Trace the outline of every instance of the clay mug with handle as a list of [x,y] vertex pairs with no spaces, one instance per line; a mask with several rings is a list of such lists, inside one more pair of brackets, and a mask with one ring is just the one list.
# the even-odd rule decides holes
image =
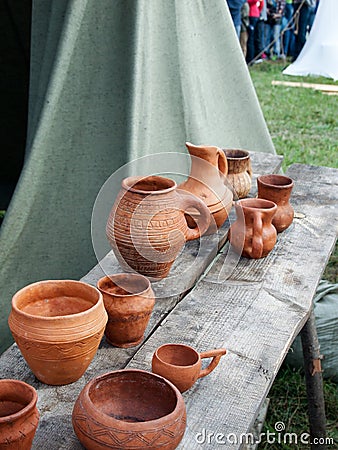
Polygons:
[[[215,369],[219,362],[221,357],[226,354],[226,349],[223,348],[211,350],[199,353],[193,348],[187,345],[181,344],[169,344],[161,345],[154,353],[152,360],[152,372],[162,376],[173,383],[179,389],[181,393],[184,392],[193,386],[197,379],[204,377],[209,374]],[[208,367],[202,370],[202,359],[213,358]]]

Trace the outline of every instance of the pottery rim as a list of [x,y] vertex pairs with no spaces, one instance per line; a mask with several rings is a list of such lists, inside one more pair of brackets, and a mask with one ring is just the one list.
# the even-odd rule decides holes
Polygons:
[[289,177],[284,175],[278,174],[269,174],[265,175],[258,176],[258,180],[262,185],[275,188],[282,189],[287,189],[293,186],[294,184],[293,180]]
[[[45,280],[32,283],[24,287],[15,293],[12,299],[12,307],[17,313],[22,315],[28,318],[37,318],[48,323],[50,321],[64,320],[65,318],[69,318],[80,317],[88,314],[88,311],[93,311],[96,309],[100,308],[100,299],[102,295],[98,289],[86,283],[80,281],[72,280]],[[41,285],[46,285],[52,283],[65,283],[78,284],[85,285],[90,290],[95,291],[98,295],[96,302],[92,304],[92,306],[85,310],[77,313],[69,314],[65,315],[49,316],[44,316],[31,314],[24,311],[18,307],[17,302],[19,301],[18,297],[36,286]]]
[[[148,278],[140,274],[132,273],[119,273],[115,274],[109,275],[103,277],[98,280],[97,284],[97,288],[104,293],[111,296],[116,297],[126,297],[141,296],[145,295],[147,291],[151,288],[151,284]],[[141,291],[134,292],[134,293],[130,292],[129,294],[120,294],[112,292],[107,291],[99,286],[105,281],[111,280],[114,285],[122,288],[127,291],[126,287],[121,286],[116,282],[114,282],[114,278],[118,279],[126,276],[126,275],[130,276],[136,279],[137,277],[140,281],[144,281],[147,285],[147,287]]]
[[[24,416],[29,412],[33,410],[36,406],[38,398],[36,390],[31,386],[23,381],[12,379],[0,379],[0,385],[9,383],[13,384],[13,389],[14,393],[17,385],[21,385],[25,389],[31,394],[31,398],[28,403],[21,409],[15,413],[8,415],[0,417],[0,424],[14,421],[19,419]],[[1,400],[1,393],[0,395],[0,402]]]
[[[193,348],[192,347],[185,344],[180,344],[166,343],[168,344],[164,344],[156,349],[155,354],[158,359],[165,365],[169,367],[182,368],[187,368],[195,366],[200,360],[200,354]],[[171,363],[170,363],[166,361],[160,357],[159,352],[166,347],[182,347],[192,353],[196,356],[196,361],[191,364],[187,364],[179,365]]]
[[222,149],[225,154],[226,158],[233,161],[249,159],[247,158],[251,156],[250,155],[249,151],[242,149],[233,149],[225,148],[223,149]]
[[239,200],[234,204],[243,208],[255,211],[256,210],[263,210],[261,211],[272,209],[277,209],[277,204],[272,201],[264,199],[258,198],[247,198]]
[[[175,181],[169,178],[164,177],[155,175],[149,176],[133,176],[123,179],[121,185],[123,189],[136,193],[148,195],[155,195],[164,194],[173,191],[178,187]],[[146,187],[148,184],[150,189],[138,188],[137,185],[143,183]],[[158,188],[156,187],[156,183],[158,183]]]
[[[161,425],[161,422],[164,417],[168,419],[175,418],[176,411],[182,403],[185,409],[185,406],[183,398],[177,387],[167,379],[159,375],[144,370],[136,369],[121,369],[100,375],[94,378],[87,383],[79,395],[83,393],[87,399],[93,410],[102,415],[111,423],[118,425],[122,423],[128,423],[128,428],[132,431],[144,431],[144,424],[146,424],[148,428],[156,428],[156,425]],[[128,373],[139,374],[147,376],[165,383],[170,389],[174,391],[176,403],[171,412],[155,419],[136,422],[128,422],[124,420],[117,419],[108,414],[105,413],[95,405],[90,396],[91,389],[95,388],[95,385],[100,382],[111,377],[118,377]]]

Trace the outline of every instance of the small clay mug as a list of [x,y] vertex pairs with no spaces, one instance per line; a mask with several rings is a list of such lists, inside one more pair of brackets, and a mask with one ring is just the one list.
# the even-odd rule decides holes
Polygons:
[[[152,360],[152,372],[162,376],[173,383],[181,392],[184,392],[193,386],[197,379],[204,377],[212,372],[218,364],[221,357],[226,354],[226,349],[223,348],[211,350],[199,353],[193,348],[187,345],[181,344],[164,344],[155,351]],[[202,369],[202,358],[213,358],[211,362],[207,368]]]
[[239,149],[223,149],[227,160],[228,166],[228,173],[226,178],[232,189],[235,196],[237,195],[238,199],[245,198],[249,193],[251,188],[252,176],[252,172],[250,155],[247,150]]
[[37,402],[37,392],[33,387],[21,381],[12,379],[2,379],[0,382],[0,448],[4,450],[27,450],[31,449],[32,443],[37,427],[39,420],[39,413],[36,406]]
[[275,227],[278,233],[282,232],[290,226],[293,220],[294,214],[293,208],[289,202],[294,183],[292,179],[286,176],[277,174],[271,174],[259,176],[257,180],[258,192],[258,197],[264,199],[272,201],[277,204],[277,210],[272,220],[272,223]]
[[150,282],[146,277],[139,274],[123,273],[103,277],[98,281],[97,286],[103,297],[105,308],[108,314],[108,322],[105,329],[105,335],[108,342],[113,346],[126,348],[138,345],[142,340],[155,303],[155,297]]

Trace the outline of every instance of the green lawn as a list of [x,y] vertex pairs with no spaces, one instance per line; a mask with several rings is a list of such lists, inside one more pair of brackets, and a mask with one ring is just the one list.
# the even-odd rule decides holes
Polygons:
[[[251,76],[269,129],[277,152],[284,156],[283,168],[285,169],[294,162],[334,167],[338,168],[338,96],[330,96],[321,92],[310,89],[279,86],[272,86],[272,80],[293,81],[303,81],[308,83],[335,84],[332,80],[324,78],[304,77],[294,77],[282,75],[283,63],[266,62],[250,67]],[[300,434],[308,432],[307,405],[305,383],[303,373],[283,366],[278,375],[269,393],[270,404],[263,432],[275,432],[275,422],[282,421],[286,427],[285,432]],[[336,442],[328,448],[338,448],[338,386],[326,379],[324,385],[328,431],[328,436],[333,437]],[[338,253],[336,245],[336,249],[323,276],[331,282],[338,283]],[[263,440],[258,449],[295,449],[310,448],[303,445],[270,444]]]

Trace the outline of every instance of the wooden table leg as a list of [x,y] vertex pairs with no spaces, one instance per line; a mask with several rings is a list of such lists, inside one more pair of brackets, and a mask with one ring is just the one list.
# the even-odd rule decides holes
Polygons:
[[326,436],[326,427],[325,406],[323,390],[323,382],[321,366],[321,359],[320,350],[315,322],[315,316],[312,308],[311,313],[301,332],[301,337],[304,359],[304,364],[306,384],[308,403],[308,410],[310,429],[311,442],[318,442],[311,445],[311,449],[316,449],[325,450],[327,445],[318,443],[325,442]]

